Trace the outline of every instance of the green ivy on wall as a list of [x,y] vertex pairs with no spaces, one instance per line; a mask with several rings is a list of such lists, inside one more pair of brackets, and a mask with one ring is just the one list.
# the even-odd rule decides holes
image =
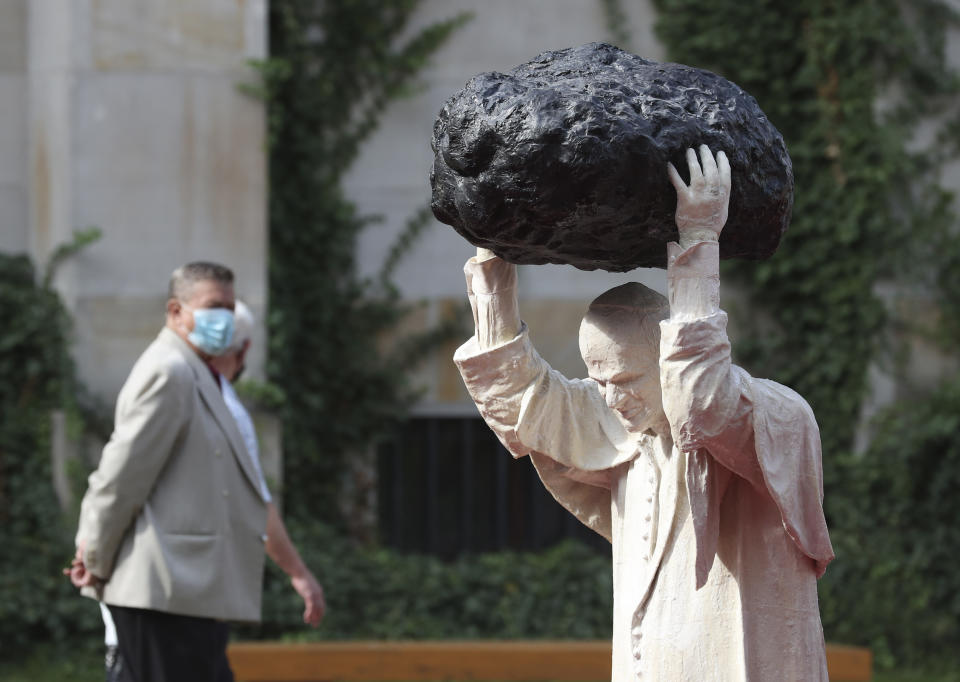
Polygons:
[[78,391],[70,349],[71,319],[51,282],[58,264],[99,237],[99,230],[92,228],[77,232],[73,241],[56,249],[43,272],[39,274],[27,256],[0,254],[0,366],[0,555],[0,658],[10,657],[38,641],[61,641],[71,632],[87,630],[97,621],[97,614],[60,573],[72,555],[74,520],[65,518],[52,485],[51,460],[51,412],[64,409],[73,417],[79,416]]
[[336,492],[346,459],[361,452],[399,421],[416,396],[406,377],[414,355],[421,355],[445,336],[453,323],[430,331],[393,352],[382,353],[381,343],[408,311],[390,282],[390,272],[400,254],[429,222],[429,212],[414,214],[380,277],[367,282],[356,274],[356,236],[375,219],[361,214],[344,194],[341,181],[389,103],[414,89],[416,77],[431,56],[468,17],[461,14],[411,31],[409,24],[420,0],[357,0],[350,2],[290,1],[271,3],[269,20],[272,57],[259,65],[268,108],[270,149],[269,376],[286,394],[282,407],[287,511],[295,516],[337,519]]

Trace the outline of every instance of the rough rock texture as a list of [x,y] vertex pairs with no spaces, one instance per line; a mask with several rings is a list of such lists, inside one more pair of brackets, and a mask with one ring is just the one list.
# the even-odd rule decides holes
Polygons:
[[665,267],[665,242],[677,238],[674,216],[676,195],[666,175],[666,163],[671,160],[686,179],[685,149],[704,143],[727,154],[734,176],[729,218],[721,237],[721,257],[766,258],[774,252],[789,222],[793,198],[793,169],[782,138],[760,109],[755,100],[736,85],[711,72],[682,65],[652,62],[600,42],[546,53],[506,74],[486,73],[473,77],[441,110],[433,131],[432,208],[437,219],[450,225],[473,244],[489,248],[506,260],[520,264],[567,263],[586,270],[626,271],[638,267]]

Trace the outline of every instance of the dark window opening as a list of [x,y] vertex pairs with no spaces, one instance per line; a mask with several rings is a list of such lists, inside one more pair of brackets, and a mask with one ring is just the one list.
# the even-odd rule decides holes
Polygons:
[[449,558],[465,553],[501,550],[539,550],[569,538],[576,539],[602,552],[610,552],[609,543],[580,522],[556,502],[542,484],[528,456],[514,460],[481,419],[474,417],[430,417],[409,419],[396,439],[382,445],[378,451],[379,509],[380,537],[385,545],[404,551],[426,553]]

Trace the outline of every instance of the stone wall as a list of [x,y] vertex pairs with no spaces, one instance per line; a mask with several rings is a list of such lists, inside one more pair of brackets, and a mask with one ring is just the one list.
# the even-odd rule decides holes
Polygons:
[[[204,259],[222,262],[236,270],[238,292],[261,318],[266,304],[266,185],[265,122],[262,104],[238,92],[237,84],[255,78],[245,60],[266,55],[266,0],[194,0],[188,4],[147,0],[36,0],[3,4],[0,32],[0,108],[15,100],[25,104],[20,112],[0,111],[0,217],[9,225],[22,213],[22,227],[4,234],[0,249],[28,251],[39,264],[76,229],[96,225],[104,232],[101,240],[65,264],[55,282],[76,317],[76,359],[83,381],[110,405],[133,362],[161,327],[169,272],[186,261]],[[255,376],[262,373],[265,342],[262,323],[257,331],[250,365]],[[19,87],[26,97],[5,97],[3,89]],[[7,20],[17,20],[25,30],[15,31]],[[16,199],[25,194],[25,210],[18,209]],[[22,157],[19,167],[7,157]]]
[[27,0],[7,0],[0,4],[0,251],[25,252],[29,243],[28,220],[27,153],[27,109],[26,105],[27,83]]

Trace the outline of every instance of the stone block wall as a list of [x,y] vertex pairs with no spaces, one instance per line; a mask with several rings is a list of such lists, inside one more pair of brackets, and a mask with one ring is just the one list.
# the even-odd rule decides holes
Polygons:
[[[255,79],[247,60],[266,56],[266,0],[198,0],[183,4],[150,0],[35,0],[3,4],[0,33],[0,213],[5,227],[0,249],[28,251],[39,264],[77,229],[97,225],[103,238],[64,265],[55,281],[76,318],[76,358],[82,380],[110,405],[132,364],[162,325],[168,277],[175,267],[190,260],[216,260],[235,269],[238,293],[260,318],[250,364],[253,376],[262,375],[265,342],[262,321],[266,303],[266,162],[264,105],[238,91],[238,84]],[[22,98],[5,97],[3,91],[20,87]],[[23,105],[9,112],[14,99]]]

